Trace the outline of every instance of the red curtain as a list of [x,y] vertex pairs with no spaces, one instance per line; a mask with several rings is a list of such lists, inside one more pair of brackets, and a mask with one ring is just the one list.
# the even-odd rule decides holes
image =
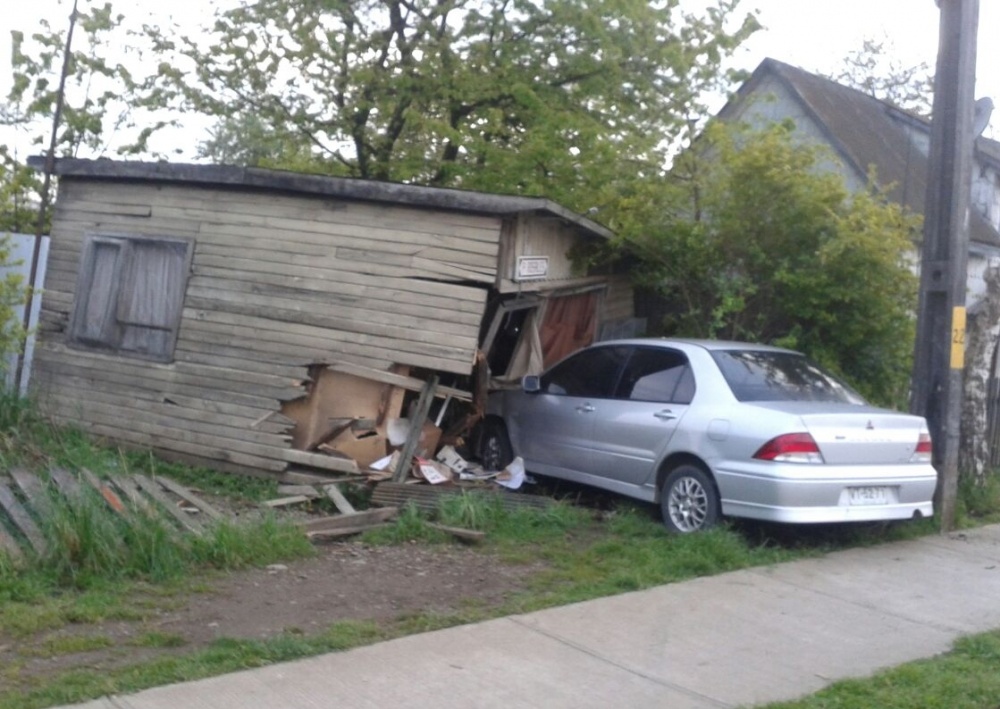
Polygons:
[[549,299],[545,311],[544,319],[539,329],[544,365],[547,368],[567,355],[592,343],[596,334],[598,291],[592,291],[586,293]]

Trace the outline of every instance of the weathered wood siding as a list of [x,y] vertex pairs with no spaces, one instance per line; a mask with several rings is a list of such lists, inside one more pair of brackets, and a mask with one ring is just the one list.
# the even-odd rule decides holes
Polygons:
[[617,321],[634,317],[634,291],[630,278],[625,274],[613,274],[606,277],[607,285],[600,313],[600,322]]
[[[510,220],[504,226],[505,237],[502,245],[499,272],[497,276],[497,287],[500,292],[534,292],[555,289],[588,282],[603,282],[603,278],[589,277],[574,268],[569,254],[581,238],[579,231],[573,226],[555,217],[543,216],[521,215]],[[548,276],[543,279],[519,281],[515,280],[517,261],[520,256],[544,256],[548,258]]]
[[[243,191],[63,178],[53,222],[52,244],[44,293],[33,389],[44,413],[125,443],[151,447],[175,458],[245,472],[281,471],[288,465],[286,422],[273,416],[282,401],[302,395],[301,383],[308,364],[344,360],[384,368],[395,363],[466,374],[471,369],[488,287],[496,282],[500,218]],[[69,348],[65,342],[86,234],[193,239],[194,251],[174,360],[166,364]]]

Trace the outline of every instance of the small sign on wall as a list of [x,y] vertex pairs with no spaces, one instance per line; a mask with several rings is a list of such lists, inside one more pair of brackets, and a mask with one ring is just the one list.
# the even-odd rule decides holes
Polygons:
[[517,262],[517,268],[514,280],[519,281],[545,279],[548,274],[548,264],[549,260],[547,256],[519,256]]

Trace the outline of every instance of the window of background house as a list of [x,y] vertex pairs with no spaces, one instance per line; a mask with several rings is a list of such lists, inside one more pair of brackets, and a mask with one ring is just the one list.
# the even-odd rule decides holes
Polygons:
[[167,362],[172,360],[179,327],[191,257],[193,241],[152,237],[102,236],[90,235],[85,238],[69,334],[70,343],[77,346],[110,351],[118,354]]

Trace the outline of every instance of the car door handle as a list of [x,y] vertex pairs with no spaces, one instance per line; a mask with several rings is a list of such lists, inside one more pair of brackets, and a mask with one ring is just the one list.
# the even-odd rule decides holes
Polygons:
[[657,418],[666,421],[677,419],[678,417],[669,410],[662,410],[653,414]]
[[595,407],[589,404],[587,404],[576,407],[576,411],[583,413],[590,413],[595,411]]

